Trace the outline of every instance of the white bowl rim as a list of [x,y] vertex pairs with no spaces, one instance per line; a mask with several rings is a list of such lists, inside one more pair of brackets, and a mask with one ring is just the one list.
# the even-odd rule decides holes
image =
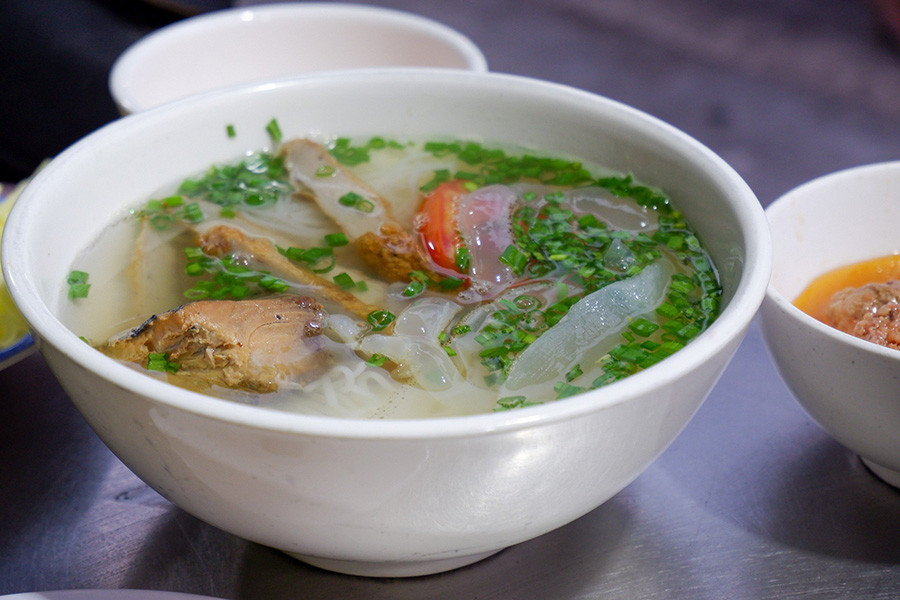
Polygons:
[[[140,112],[153,107],[143,106],[128,91],[133,72],[141,64],[160,49],[176,40],[197,35],[196,29],[213,27],[217,25],[243,22],[253,15],[269,18],[308,16],[343,17],[357,19],[365,18],[372,21],[408,27],[433,35],[435,39],[443,40],[463,57],[466,64],[462,69],[483,72],[488,70],[487,60],[479,47],[468,37],[461,32],[445,24],[425,16],[407,11],[392,8],[343,2],[285,2],[279,3],[241,6],[217,10],[180,20],[160,28],[137,40],[124,50],[114,62],[108,78],[108,86],[111,94],[121,108],[130,113]],[[234,84],[239,87],[249,84]]]
[[[839,343],[892,360],[900,360],[900,351],[893,349],[859,338],[828,325],[801,310],[770,281],[765,295],[771,302],[788,316],[808,328],[830,338]],[[846,179],[889,171],[897,171],[900,178],[900,160],[893,160],[850,167],[822,175],[799,185],[789,190],[772,202],[765,210],[767,221],[771,223],[795,201],[797,197]],[[777,262],[777,256],[772,258]]]
[[[682,372],[693,370],[718,353],[750,324],[762,300],[771,271],[771,244],[765,215],[753,192],[733,168],[706,146],[680,130],[644,112],[597,94],[562,84],[517,75],[456,70],[403,68],[328,72],[207,92],[170,103],[111,122],[74,144],[45,166],[23,193],[25,200],[14,205],[7,227],[11,234],[3,237],[3,267],[9,288],[29,323],[41,336],[80,366],[125,389],[147,397],[152,402],[216,420],[276,431],[330,437],[366,439],[409,439],[469,437],[553,423],[600,410],[628,400],[631,396],[670,385]],[[645,128],[652,128],[670,141],[682,145],[715,171],[716,181],[731,187],[740,200],[733,208],[738,222],[743,223],[746,249],[742,274],[731,300],[715,321],[685,348],[652,367],[605,387],[546,404],[484,414],[418,419],[361,419],[304,415],[234,402],[188,391],[141,374],[92,349],[58,320],[44,303],[27,274],[9,271],[8,263],[19,233],[18,220],[28,209],[28,197],[39,194],[43,183],[63,167],[67,157],[109,137],[138,128],[144,121],[163,118],[222,94],[237,95],[290,86],[321,85],[331,79],[341,80],[350,77],[383,81],[385,77],[434,77],[435,84],[460,79],[497,87],[510,94],[519,92],[549,94],[574,102],[600,103]]]

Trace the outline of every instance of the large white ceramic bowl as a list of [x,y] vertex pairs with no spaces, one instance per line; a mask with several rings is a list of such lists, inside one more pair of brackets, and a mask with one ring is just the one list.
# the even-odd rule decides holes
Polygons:
[[859,455],[872,471],[891,484],[900,487],[900,352],[865,341],[830,327],[802,312],[792,303],[815,278],[838,267],[900,252],[900,161],[854,168],[819,178],[787,193],[766,209],[772,233],[774,252],[773,276],[762,306],[761,319],[764,336],[781,376],[804,409],[838,441]]
[[[14,209],[3,240],[3,265],[11,290],[38,337],[40,350],[85,418],[127,466],[172,502],[213,525],[332,570],[369,575],[418,575],[461,566],[568,523],[597,507],[633,480],[682,430],[726,367],[760,304],[771,271],[769,238],[762,208],[741,178],[710,150],[665,123],[608,99],[559,85],[500,74],[403,69],[322,74],[189,98],[119,120],[80,141],[51,162],[29,186]],[[413,139],[450,134],[580,156],[665,188],[693,224],[720,269],[725,307],[716,322],[684,349],[643,372],[606,388],[557,402],[511,411],[447,419],[368,421],[294,415],[207,397],[148,378],[92,350],[59,321],[71,258],[129,206],[185,176],[269,143],[264,127],[275,116],[285,135],[387,135]],[[227,140],[224,124],[234,124],[240,136]]]
[[109,80],[110,91],[122,115],[137,112],[193,94],[229,86],[329,70],[390,67],[429,67],[486,71],[486,59],[475,44],[460,32],[430,19],[403,11],[371,6],[336,3],[299,2],[253,6],[216,11],[180,21],[149,34],[128,48],[114,63]]

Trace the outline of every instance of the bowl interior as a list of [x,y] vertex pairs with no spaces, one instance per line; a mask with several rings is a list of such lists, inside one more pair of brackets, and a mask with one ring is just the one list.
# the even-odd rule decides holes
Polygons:
[[[506,75],[404,69],[323,74],[198,96],[119,120],[75,145],[44,169],[15,208],[4,241],[4,268],[14,294],[30,324],[47,340],[89,369],[152,395],[202,402],[191,394],[140,376],[90,350],[59,322],[66,279],[74,253],[88,246],[107,225],[122,217],[131,206],[187,176],[271,143],[264,126],[276,117],[286,138],[303,135],[326,139],[338,135],[364,136],[379,135],[415,139],[450,136],[531,147],[547,152],[577,156],[663,188],[692,223],[717,264],[724,287],[725,308],[717,321],[685,349],[643,373],[604,389],[603,402],[619,402],[640,389],[667,384],[678,374],[694,369],[743,334],[760,303],[769,275],[769,239],[762,208],[739,176],[709,150],[677,130],[649,116],[609,100],[563,86]],[[599,399],[578,397],[536,408],[549,415],[597,408]],[[499,413],[482,418],[514,420],[520,418]],[[234,139],[225,135],[228,124],[238,132]],[[47,231],[54,231],[53,244],[47,242]]]
[[123,113],[135,112],[192,94],[233,85],[327,70],[380,67],[434,67],[486,71],[486,61],[474,43],[460,33],[444,25],[410,13],[374,7],[338,4],[310,3],[306,4],[284,4],[223,10],[184,20],[153,33],[133,45],[114,64],[110,77],[111,92]]
[[891,162],[850,169],[822,177],[791,191],[771,205],[766,211],[772,234],[774,260],[771,284],[774,290],[792,302],[815,278],[838,267],[900,251],[900,238],[895,224],[900,220],[900,162]]

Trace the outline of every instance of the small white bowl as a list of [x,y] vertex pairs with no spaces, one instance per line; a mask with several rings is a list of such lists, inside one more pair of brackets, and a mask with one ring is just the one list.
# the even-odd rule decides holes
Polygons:
[[[104,441],[140,477],[184,510],[229,532],[285,551],[327,569],[366,575],[420,575],[459,567],[568,523],[600,505],[639,475],[674,439],[702,403],[736,350],[760,304],[770,273],[769,235],[762,209],[751,190],[725,162],[692,138],[646,114],[581,90],[515,76],[439,69],[399,69],[317,74],[196,96],[121,119],[85,138],[53,160],[27,188],[13,210],[3,241],[3,268],[13,294],[38,337],[40,349],[76,405]],[[442,419],[392,420],[338,419],[295,414],[208,397],[150,378],[95,351],[60,322],[66,277],[75,253],[89,244],[128,208],[180,178],[270,144],[264,125],[276,116],[286,138],[314,134],[324,137],[388,135],[409,139],[453,135],[580,157],[662,187],[692,223],[718,267],[724,291],[722,313],[710,327],[673,356],[618,383],[560,401],[510,411]],[[223,132],[230,123],[240,134],[231,140]]]
[[109,80],[110,91],[122,115],[140,111],[197,93],[230,86],[329,70],[387,67],[428,67],[486,71],[487,63],[482,53],[470,39],[449,27],[427,18],[398,10],[360,5],[333,3],[283,3],[217,11],[179,21],[150,34],[129,47],[114,63]]
[[773,275],[761,309],[761,323],[766,342],[782,378],[808,414],[839,442],[857,454],[874,473],[892,485],[900,487],[900,352],[845,334],[804,313],[792,303],[815,278],[836,268],[900,251],[900,161],[849,169],[822,177],[790,191],[768,207],[766,211],[773,238],[774,256]]

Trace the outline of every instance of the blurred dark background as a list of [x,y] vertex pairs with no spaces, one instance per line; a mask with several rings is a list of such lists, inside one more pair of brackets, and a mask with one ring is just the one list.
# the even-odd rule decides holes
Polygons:
[[[658,116],[703,141],[739,171],[765,205],[795,185],[830,171],[900,157],[900,0],[642,0],[478,0],[466,2],[445,0],[356,0],[422,14],[460,30],[483,49],[491,69],[547,79],[600,93]],[[109,70],[118,55],[141,36],[186,16],[234,5],[258,4],[256,0],[2,0],[0,40],[0,182],[12,183],[26,177],[45,159],[118,116],[106,85]]]
[[14,182],[28,176],[43,159],[54,155],[87,133],[119,116],[107,89],[107,77],[113,61],[129,45],[145,34],[190,14],[230,5],[227,0],[202,0],[191,2],[146,2],[139,0],[3,0],[0,15],[0,182]]
[[[830,170],[891,157],[859,146],[851,131],[870,128],[875,137],[900,132],[884,130],[879,120],[900,117],[900,86],[896,69],[900,57],[894,40],[900,36],[900,0],[719,0],[649,0],[636,10],[632,2],[617,0],[498,0],[457,3],[440,0],[361,0],[365,3],[404,9],[440,20],[470,36],[484,51],[492,69],[548,79],[588,89],[634,105],[672,123],[714,148],[744,176],[766,204],[789,185]],[[14,182],[28,176],[41,161],[118,116],[106,85],[111,63],[129,45],[147,33],[190,15],[239,4],[259,3],[253,0],[3,0],[0,44],[0,182]],[[823,131],[811,134],[811,157],[760,155],[773,137],[804,136],[811,133],[793,127],[822,120]],[[802,179],[779,185],[778,166],[793,160],[794,175]],[[803,107],[796,100],[815,96],[821,106]],[[866,54],[867,72],[857,72],[861,52]],[[872,115],[872,125],[857,121],[866,111]],[[790,113],[807,109],[822,112],[818,115]],[[848,148],[832,148],[839,136]],[[857,122],[845,123],[850,110]]]

